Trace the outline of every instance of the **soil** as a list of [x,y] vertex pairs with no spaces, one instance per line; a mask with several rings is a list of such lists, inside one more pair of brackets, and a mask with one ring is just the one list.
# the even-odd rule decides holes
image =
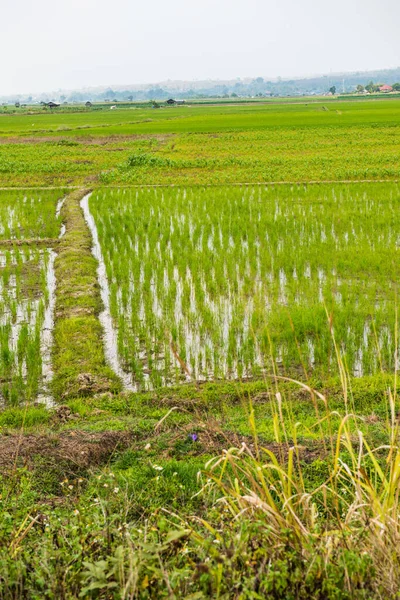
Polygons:
[[[152,134],[110,135],[109,136],[105,135],[100,137],[82,136],[77,135],[71,138],[72,145],[88,145],[103,146],[118,142],[125,142],[149,139],[156,139],[162,142],[176,136],[176,134],[172,133],[170,134]],[[66,136],[59,136],[17,137],[0,137],[0,145],[26,144],[33,145],[48,143],[55,145],[66,140]],[[68,137],[66,141],[70,141]]]
[[14,239],[0,240],[0,247],[26,246],[31,246],[46,247],[48,248],[56,246],[60,243],[60,240],[56,238],[37,238],[39,239],[31,238],[26,239]]
[[76,430],[52,434],[22,434],[0,435],[0,471],[7,471],[16,466],[21,467],[34,468],[38,458],[43,459],[55,464],[68,463],[74,468],[87,468],[104,464],[117,449],[124,449],[132,442],[132,436],[131,432],[110,431],[90,433]]

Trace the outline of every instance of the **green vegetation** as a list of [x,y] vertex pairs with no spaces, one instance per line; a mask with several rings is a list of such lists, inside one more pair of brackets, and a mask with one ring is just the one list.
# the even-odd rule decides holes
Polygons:
[[56,213],[56,204],[63,196],[62,190],[46,191],[42,191],[38,193],[28,190],[16,191],[12,190],[0,191],[0,244],[2,247],[12,240],[28,241],[33,239],[52,238],[57,238],[60,232],[60,218]]
[[60,232],[60,219],[56,213],[56,204],[62,193],[53,191],[40,194],[16,192],[0,192],[0,389],[0,402],[9,405],[17,404],[24,400],[34,400],[43,386],[43,379],[50,368],[50,350],[47,346],[46,331],[52,320],[51,307],[53,291],[51,281],[53,275],[54,253],[48,246]]
[[[399,178],[399,128],[400,102],[395,99],[390,101],[363,102],[305,103],[290,105],[210,106],[185,106],[162,110],[128,109],[80,114],[48,114],[35,117],[24,115],[0,116],[0,185],[9,186],[28,185],[92,185],[100,182],[108,185],[129,184],[212,184],[278,181],[369,180]],[[139,165],[134,157],[144,154],[146,158]],[[152,163],[152,157],[160,160]]]
[[57,281],[56,322],[54,333],[55,346],[53,355],[55,375],[52,389],[59,400],[75,396],[120,389],[120,383],[105,361],[102,337],[102,329],[97,317],[101,309],[101,302],[96,273],[97,263],[91,252],[92,241],[80,208],[80,201],[87,191],[76,191],[68,196],[62,208],[62,217],[67,228],[58,249],[58,255],[55,262],[55,272]]
[[[0,115],[0,178],[4,186],[56,186],[56,190],[8,190],[0,193],[0,600],[35,599],[187,599],[253,600],[262,598],[339,600],[398,599],[400,549],[397,289],[399,229],[399,102],[334,102],[318,104],[178,107],[164,110],[130,109],[27,115]],[[108,363],[102,325],[109,306],[117,336],[116,352],[133,378],[134,391],[126,389]],[[324,184],[251,185],[284,180]],[[81,185],[80,189],[64,192],[59,187]],[[100,276],[104,265],[109,292]]]
[[271,357],[286,374],[307,376],[310,370],[324,379],[337,371],[331,328],[340,344],[349,371],[357,376],[393,370],[395,353],[396,293],[400,188],[395,184],[332,186],[177,188],[98,191],[89,202],[96,222],[110,286],[111,311],[119,332],[119,350],[125,364],[140,385],[160,386],[172,381],[256,376],[271,371]]

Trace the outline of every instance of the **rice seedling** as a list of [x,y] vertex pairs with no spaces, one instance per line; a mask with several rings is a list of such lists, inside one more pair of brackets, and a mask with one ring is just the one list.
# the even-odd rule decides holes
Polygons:
[[56,216],[56,203],[62,199],[63,195],[62,191],[58,190],[43,191],[38,193],[27,190],[13,191],[15,190],[5,191],[0,191],[0,243],[12,240],[28,240],[44,238],[45,239],[57,238],[59,234],[61,221],[58,213]]
[[100,190],[92,196],[89,203],[97,228],[109,285],[111,315],[118,330],[118,348],[121,359],[139,387],[154,387],[190,380],[255,377],[270,369],[273,361],[287,374],[315,374],[324,378],[338,374],[331,332],[340,342],[347,367],[354,377],[394,369],[396,356],[394,339],[397,268],[399,187],[395,184],[371,185],[255,187],[240,188],[224,187],[211,189],[171,188],[126,190]]
[[3,404],[16,404],[23,400],[29,401],[35,399],[40,392],[44,392],[46,383],[51,376],[51,357],[50,352],[53,317],[54,289],[54,265],[55,253],[51,248],[41,247],[40,241],[56,238],[60,230],[60,218],[56,203],[60,200],[60,192],[49,192],[42,194],[31,194],[19,192],[1,192],[0,197],[0,219],[1,225],[0,242],[0,399]]

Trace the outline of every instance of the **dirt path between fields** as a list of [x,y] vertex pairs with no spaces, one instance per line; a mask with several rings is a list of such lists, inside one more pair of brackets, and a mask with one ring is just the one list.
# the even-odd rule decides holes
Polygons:
[[103,308],[97,276],[97,262],[92,253],[92,237],[84,218],[80,203],[81,199],[91,190],[80,190],[71,193],[67,196],[61,210],[62,220],[65,226],[65,234],[60,240],[55,266],[55,273],[57,281],[54,338],[54,391],[56,399],[62,400],[112,391],[117,392],[121,390],[121,382],[106,362],[104,351],[102,328],[98,318]]

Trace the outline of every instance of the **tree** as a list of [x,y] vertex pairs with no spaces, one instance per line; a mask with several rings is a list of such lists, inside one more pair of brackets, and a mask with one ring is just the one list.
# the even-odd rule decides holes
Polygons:
[[366,90],[371,93],[374,91],[376,91],[376,86],[372,80],[365,86],[365,88]]
[[394,83],[392,87],[393,88],[393,92],[394,91],[400,92],[400,83]]
[[332,86],[329,88],[329,92],[333,95],[337,94],[336,93],[336,86]]
[[363,93],[365,91],[365,87],[362,85],[361,84],[357,85],[357,89],[356,87],[358,93]]

